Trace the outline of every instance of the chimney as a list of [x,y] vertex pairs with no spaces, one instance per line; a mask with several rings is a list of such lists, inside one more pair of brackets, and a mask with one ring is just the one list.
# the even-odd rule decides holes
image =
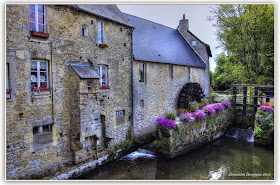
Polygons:
[[183,28],[187,30],[189,30],[189,26],[188,19],[185,19],[185,14],[183,14],[183,19],[179,21],[179,28],[180,26],[182,30]]

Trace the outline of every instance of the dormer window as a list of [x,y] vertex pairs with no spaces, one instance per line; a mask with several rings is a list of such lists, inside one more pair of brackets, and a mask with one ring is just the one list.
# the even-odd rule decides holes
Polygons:
[[197,41],[192,41],[192,46],[197,46]]
[[30,11],[30,31],[42,32],[46,33],[46,29],[45,12],[45,6],[43,5],[29,5]]

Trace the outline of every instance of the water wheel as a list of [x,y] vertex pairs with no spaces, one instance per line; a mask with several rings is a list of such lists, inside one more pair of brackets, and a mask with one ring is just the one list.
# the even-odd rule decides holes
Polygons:
[[186,83],[182,88],[179,94],[177,108],[188,108],[190,102],[195,101],[200,102],[203,97],[204,99],[204,92],[200,84],[198,83]]

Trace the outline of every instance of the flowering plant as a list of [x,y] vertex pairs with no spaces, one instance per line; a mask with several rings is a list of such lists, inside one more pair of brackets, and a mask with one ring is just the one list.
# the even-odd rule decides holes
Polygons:
[[188,113],[181,113],[180,116],[179,115],[181,121],[185,123],[190,123],[194,118],[192,113],[186,112]]
[[38,87],[40,88],[33,87],[32,90],[33,92],[37,92],[40,93],[38,92],[48,91],[52,89],[53,88],[42,87]]
[[110,86],[108,85],[104,85],[100,86],[100,89],[110,89]]
[[223,100],[222,99],[221,104],[228,108],[231,108],[231,105],[229,100],[227,99],[228,100]]
[[257,108],[258,109],[262,109],[264,111],[274,111],[274,107],[271,105],[262,105]]
[[6,89],[6,93],[9,94],[11,93],[12,89]]
[[163,118],[158,118],[157,121],[159,127],[167,128],[170,127],[176,127],[176,122],[172,120]]
[[213,104],[213,106],[215,109],[216,110],[222,111],[223,109],[223,107],[221,103],[216,103],[218,104]]
[[210,115],[214,115],[215,113],[215,108],[213,104],[209,104],[205,106],[203,106],[202,110],[204,110],[207,114],[207,111]]
[[206,115],[204,110],[196,110],[193,114],[193,116],[197,119],[202,120]]

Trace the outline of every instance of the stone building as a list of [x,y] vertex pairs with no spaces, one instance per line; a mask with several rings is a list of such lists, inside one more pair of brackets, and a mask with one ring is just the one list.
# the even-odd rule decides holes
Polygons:
[[182,97],[185,102],[185,98],[180,96],[193,84],[200,84],[206,97],[210,97],[209,55],[211,56],[210,47],[198,39],[188,28],[188,21],[185,17],[181,20],[177,29],[175,29],[128,14],[124,14],[127,19],[135,28],[133,32],[133,93],[134,115],[133,120],[135,138],[148,134],[153,134],[156,127],[156,119],[163,116],[168,112],[173,112],[181,106],[179,104]]
[[68,165],[95,158],[105,153],[116,144],[119,144],[126,140],[127,127],[132,124],[131,59],[131,37],[132,27],[115,5],[32,5],[8,4],[6,8],[6,20],[7,38],[6,43],[7,89],[12,89],[11,93],[6,96],[6,171],[7,179],[26,179],[39,178],[52,173]]
[[6,11],[6,121],[6,179],[28,179],[41,178],[54,173],[70,165],[94,160],[107,154],[117,145],[123,144],[132,128],[136,138],[152,133],[155,127],[155,119],[164,115],[168,111],[177,109],[180,93],[187,83],[200,83],[207,97],[209,93],[209,62],[208,58],[211,54],[209,46],[198,39],[187,29],[186,20],[181,20],[178,29],[174,29],[133,16],[121,13],[116,5],[46,5],[6,4]]

